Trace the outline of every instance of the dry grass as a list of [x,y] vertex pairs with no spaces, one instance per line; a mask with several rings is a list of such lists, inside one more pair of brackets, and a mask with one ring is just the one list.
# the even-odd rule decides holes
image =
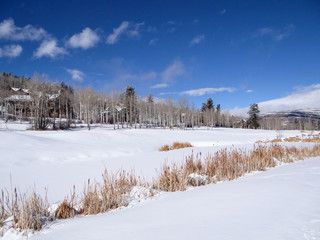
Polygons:
[[162,166],[158,177],[154,180],[153,187],[161,190],[170,192],[186,190],[188,186],[197,186],[216,182],[214,181],[232,180],[254,171],[264,171],[268,168],[277,166],[277,162],[282,162],[287,163],[303,159],[320,155],[320,145],[315,145],[312,147],[303,147],[299,148],[295,147],[284,147],[277,145],[265,146],[267,145],[257,145],[252,151],[240,150],[236,150],[228,151],[227,149],[223,149],[213,154],[208,154],[202,162],[201,155],[197,155],[195,160],[193,154],[186,158],[185,162],[180,165],[173,163],[171,165],[165,164]]
[[21,197],[21,206],[19,214],[18,223],[17,221],[18,228],[25,230],[31,229],[34,230],[41,230],[43,225],[47,220],[47,218],[49,214],[47,210],[48,209],[48,205],[47,201],[42,199],[41,196],[36,194],[37,193],[33,193],[29,196],[25,195]]
[[169,151],[170,150],[170,146],[169,145],[166,145],[162,146],[157,150],[162,151]]
[[55,217],[61,219],[73,218],[78,212],[74,209],[73,204],[66,199],[64,199],[64,201],[60,204],[55,213]]
[[254,143],[260,144],[263,143],[270,143],[287,142],[303,142],[316,143],[320,142],[320,137],[318,136],[311,136],[307,138],[301,138],[297,136],[293,137],[289,137],[282,140],[283,139],[279,139],[267,140],[259,140]]
[[106,212],[110,210],[125,206],[128,204],[127,200],[125,196],[131,191],[132,187],[138,185],[138,181],[133,173],[128,173],[125,171],[120,171],[116,174],[110,173],[109,174],[106,168],[103,175],[103,183],[101,184],[95,181],[92,184],[89,179],[88,182],[84,189],[83,194],[81,201],[82,205],[82,213],[86,215],[92,214],[96,214]]
[[0,227],[8,217],[12,217],[13,227],[22,230],[38,230],[42,229],[43,224],[47,221],[49,214],[47,210],[48,206],[47,198],[43,199],[40,195],[37,195],[34,191],[31,195],[25,194],[18,194],[16,187],[10,195],[8,191],[1,191],[0,208]]
[[188,142],[174,142],[171,146],[167,145],[165,145],[159,148],[158,150],[161,151],[166,151],[179,149],[183,148],[194,147]]

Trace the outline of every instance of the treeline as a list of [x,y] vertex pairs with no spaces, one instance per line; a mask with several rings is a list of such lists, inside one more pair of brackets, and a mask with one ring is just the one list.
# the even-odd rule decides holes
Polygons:
[[226,111],[222,111],[220,104],[215,105],[212,99],[208,98],[199,110],[192,102],[184,98],[175,101],[171,98],[163,99],[157,99],[151,93],[145,98],[137,95],[134,86],[128,86],[122,91],[114,91],[109,94],[95,91],[90,87],[80,87],[76,89],[62,82],[50,81],[46,75],[35,74],[32,78],[13,75],[9,73],[1,73],[0,78],[0,115],[7,120],[11,119],[30,120],[33,129],[66,129],[78,123],[85,123],[90,131],[91,124],[113,124],[114,129],[129,127],[148,127],[179,128],[184,129],[204,126],[209,128],[216,127],[249,128],[275,130],[289,129],[308,130],[320,130],[320,118],[301,118],[287,119],[279,117],[260,117],[257,104],[252,104],[249,113],[249,118],[245,118],[231,115]]
[[20,77],[5,73],[2,73],[0,77],[0,96],[2,115],[8,118],[29,119],[32,123],[34,129],[62,129],[69,128],[72,124],[81,123],[86,123],[89,130],[92,124],[100,123],[103,124],[113,124],[114,128],[133,127],[154,127],[173,128],[177,127],[183,129],[203,126],[210,127],[234,127],[241,119],[231,115],[227,112],[222,113],[220,104],[214,105],[213,100],[210,98],[204,103],[201,109],[196,108],[194,104],[183,97],[176,102],[170,98],[165,100],[155,98],[151,93],[145,98],[138,96],[133,86],[127,86],[124,91],[115,91],[108,94],[95,91],[90,87],[74,89],[63,82],[51,82],[46,75],[42,75],[36,74],[31,78]]

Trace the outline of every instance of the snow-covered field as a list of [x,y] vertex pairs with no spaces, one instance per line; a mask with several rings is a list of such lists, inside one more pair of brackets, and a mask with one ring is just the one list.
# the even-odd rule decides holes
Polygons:
[[[320,239],[320,157],[268,170],[267,172],[254,174],[234,181],[201,187],[184,192],[162,194],[132,207],[95,216],[79,217],[75,219],[58,221],[31,237],[35,239],[193,239]],[[163,161],[173,161],[180,162],[192,152],[205,154],[214,152],[222,148],[251,148],[256,140],[275,139],[280,132],[273,131],[217,128],[219,129],[182,130],[144,129],[122,129],[114,131],[112,127],[94,126],[90,132],[86,128],[64,131],[26,131],[27,124],[9,123],[0,122],[0,189],[10,189],[16,185],[22,193],[29,189],[34,189],[42,195],[47,187],[49,203],[63,200],[74,184],[79,194],[88,178],[100,180],[104,167],[115,172],[121,169],[134,170],[136,174],[150,179],[156,175]],[[171,144],[175,141],[189,142],[195,147],[159,153],[158,148],[165,144]],[[281,131],[282,137],[301,136],[301,131]],[[4,235],[3,239],[17,239],[17,235],[9,231]]]

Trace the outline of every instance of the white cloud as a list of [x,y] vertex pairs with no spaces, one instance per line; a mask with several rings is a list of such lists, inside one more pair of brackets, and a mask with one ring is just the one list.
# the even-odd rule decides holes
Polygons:
[[245,92],[248,93],[250,93],[255,92],[253,90],[249,89]]
[[228,88],[223,87],[219,88],[205,88],[190,90],[181,92],[181,94],[185,95],[194,96],[202,96],[207,94],[211,94],[219,92],[225,92],[223,91],[230,92],[230,93],[235,91],[237,89],[232,88]]
[[108,36],[107,39],[107,44],[115,44],[119,39],[122,34],[124,34],[126,30],[127,30],[129,26],[129,22],[127,21],[123,21],[119,27],[114,29],[113,28],[113,33]]
[[[264,114],[272,112],[289,111],[301,109],[312,108],[320,108],[320,103],[319,99],[320,93],[320,84],[315,84],[309,86],[300,88],[296,88],[297,90],[289,95],[285,97],[262,102],[258,103],[261,114]],[[245,108],[236,108],[230,111],[235,115],[246,116],[249,109],[249,107]]]
[[48,39],[50,40],[44,40],[41,44],[39,48],[34,52],[34,57],[39,58],[43,57],[44,56],[54,58],[59,55],[63,55],[68,53],[66,51],[64,48],[60,47],[57,46],[57,40],[53,39]]
[[291,24],[282,29],[275,29],[271,27],[267,27],[258,29],[254,35],[254,37],[261,37],[268,36],[274,39],[275,40],[279,41],[285,38],[290,36],[294,31],[295,30],[295,26]]
[[224,15],[226,13],[226,9],[223,9],[220,13],[220,15]]
[[87,49],[93,47],[98,43],[100,39],[97,33],[89,28],[88,27],[84,29],[83,29],[81,33],[77,34],[74,34],[67,42],[67,46],[69,46],[73,48],[78,48]]
[[141,27],[144,26],[145,23],[144,22],[140,22],[142,23],[130,24],[130,27],[127,34],[128,34],[129,37],[134,38],[139,38],[141,36],[140,31],[141,31]]
[[4,46],[4,48],[0,48],[0,57],[8,57],[13,58],[17,57],[21,54],[23,49],[22,48],[20,45],[7,45],[9,46]]
[[158,84],[151,86],[151,89],[164,88],[168,87],[169,85],[166,83],[162,83]]
[[191,46],[198,44],[204,40],[205,40],[205,36],[203,35],[198,35],[196,36],[191,40],[190,45]]
[[66,69],[69,74],[71,75],[72,79],[77,81],[82,82],[83,80],[83,76],[84,78],[85,74],[79,70],[75,69]]
[[183,63],[181,61],[177,60],[176,60],[161,73],[161,77],[163,82],[168,83],[174,81],[175,78],[184,75],[186,72],[185,67]]
[[10,19],[3,20],[0,24],[0,39],[2,39],[18,41],[28,40],[33,41],[39,41],[48,37],[49,36],[47,32],[43,29],[41,28],[37,28],[31,25],[27,25],[23,27],[17,27],[15,24],[13,19],[9,18]]
[[155,45],[156,43],[157,41],[158,43],[158,38],[155,38],[149,41],[149,45]]
[[163,88],[167,87],[178,77],[183,76],[186,72],[185,66],[184,65],[181,61],[177,60],[176,60],[163,71],[155,76],[155,77],[160,76],[160,78],[161,82],[151,87],[152,89],[159,88]]
[[144,22],[138,23],[134,23],[126,21],[123,21],[118,28],[114,28],[112,34],[108,35],[106,43],[112,45],[118,42],[122,35],[123,36],[124,35],[129,38],[134,38],[136,39],[141,37],[141,33],[142,31],[151,32],[156,30],[155,28],[148,26],[150,27],[142,27],[146,24]]

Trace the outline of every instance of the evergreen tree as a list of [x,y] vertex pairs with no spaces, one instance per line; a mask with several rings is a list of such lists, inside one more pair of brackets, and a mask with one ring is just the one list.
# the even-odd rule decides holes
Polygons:
[[248,113],[249,115],[248,123],[248,127],[251,128],[257,129],[260,126],[259,121],[259,117],[260,111],[258,105],[259,104],[253,103],[250,105],[250,109]]
[[204,112],[207,110],[215,109],[214,108],[213,100],[210,98],[208,98],[206,103],[202,103],[202,106],[201,111]]
[[136,110],[136,97],[135,88],[132,86],[127,86],[126,89],[126,100],[127,118],[127,124],[129,119],[130,126],[132,127],[133,120]]

